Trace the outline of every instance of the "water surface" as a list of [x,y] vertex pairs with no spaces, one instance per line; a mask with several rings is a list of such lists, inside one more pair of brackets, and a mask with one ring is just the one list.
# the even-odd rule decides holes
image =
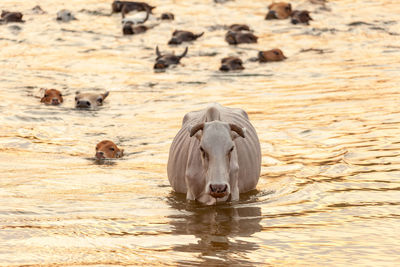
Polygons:
[[[295,26],[286,21],[264,21],[268,2],[238,0],[216,5],[211,0],[153,1],[155,16],[167,11],[175,12],[176,20],[172,22],[149,21],[158,26],[142,35],[122,37],[119,14],[110,16],[110,1],[100,0],[42,1],[2,0],[2,9],[23,11],[25,24],[0,25],[0,173],[0,265],[206,265],[337,266],[350,264],[360,266],[392,266],[400,261],[399,234],[400,226],[400,92],[399,2],[390,0],[356,0],[330,1],[325,9],[304,1],[292,1],[293,8],[310,10],[314,19],[309,26]],[[256,191],[241,196],[240,203],[206,207],[186,202],[185,197],[173,193],[166,177],[168,150],[186,112],[203,108],[210,102],[246,109],[262,143],[262,174]],[[206,33],[198,41],[189,44],[189,52],[181,65],[161,73],[153,73],[156,44],[163,51],[174,50],[180,54],[186,46],[168,47],[167,42],[175,28]],[[259,37],[258,43],[230,47],[224,40],[225,26],[234,23],[248,23]],[[74,93],[78,90],[111,91],[103,108],[91,111],[74,110],[73,105]],[[93,160],[95,144],[104,139],[112,139],[126,151],[126,157],[99,165]],[[260,50],[266,50],[280,47],[288,58],[285,62],[262,64],[249,61]],[[39,92],[41,87],[60,89],[66,101],[59,108],[40,104]],[[244,61],[245,71],[226,74],[218,72],[221,58],[238,54]],[[55,20],[55,13],[62,8],[71,9],[79,20],[61,24]],[[30,8],[39,3],[48,14],[34,14]]]

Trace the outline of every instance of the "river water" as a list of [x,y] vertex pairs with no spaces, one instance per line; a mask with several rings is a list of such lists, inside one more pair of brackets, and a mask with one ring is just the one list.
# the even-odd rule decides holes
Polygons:
[[[39,1],[1,0],[1,8],[24,13],[25,24],[0,25],[0,265],[208,265],[335,266],[351,264],[357,266],[393,266],[400,261],[400,91],[400,30],[399,25],[400,3],[396,0],[331,0],[325,8],[302,1],[291,1],[294,9],[309,9],[314,20],[309,26],[291,25],[289,21],[264,21],[269,2],[237,0],[215,5],[212,0],[152,1],[155,17],[166,11],[174,12],[176,21],[162,22],[153,19],[145,24],[157,26],[142,35],[122,37],[119,13],[110,17],[110,0]],[[241,196],[240,203],[208,207],[186,202],[185,197],[172,192],[166,174],[168,150],[186,112],[203,108],[212,101],[246,110],[259,135],[262,148],[262,170],[257,190]],[[174,28],[206,33],[189,45],[188,56],[182,59],[181,64],[162,73],[154,73],[155,46],[159,45],[161,51],[183,51],[186,46],[168,47],[167,43]],[[234,23],[248,23],[259,37],[259,43],[231,46],[224,41],[225,26]],[[90,111],[74,110],[74,93],[78,90],[111,91],[103,107]],[[124,158],[100,164],[93,160],[95,144],[104,139],[111,139],[126,151]],[[260,64],[248,60],[260,51],[275,48],[281,48],[288,58],[284,62]],[[56,88],[63,92],[65,102],[59,107],[42,105],[38,97],[40,88]],[[220,59],[229,55],[239,55],[244,61],[245,71],[232,73],[219,73]],[[62,8],[71,9],[78,19],[69,23],[58,23],[54,15]],[[30,10],[38,3],[47,14],[35,14]]]

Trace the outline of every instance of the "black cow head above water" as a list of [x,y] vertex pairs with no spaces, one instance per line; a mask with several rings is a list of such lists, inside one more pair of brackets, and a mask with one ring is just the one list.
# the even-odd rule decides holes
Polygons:
[[135,10],[138,11],[147,11],[147,10],[151,13],[152,13],[152,9],[156,8],[148,4],[143,2],[125,1],[119,1],[117,0],[112,3],[112,13],[118,13],[120,12],[125,15],[126,14],[130,12]]
[[159,50],[158,45],[156,48],[156,56],[157,54],[156,62],[154,66],[154,69],[160,70],[168,68],[170,65],[174,65],[179,64],[181,59],[186,55],[188,51],[188,46],[181,55],[176,55],[173,53],[165,54],[161,54],[161,52]]
[[231,57],[226,57],[221,60],[221,66],[219,70],[222,71],[227,71],[242,70],[244,69],[242,60],[240,58],[233,56],[229,56]]

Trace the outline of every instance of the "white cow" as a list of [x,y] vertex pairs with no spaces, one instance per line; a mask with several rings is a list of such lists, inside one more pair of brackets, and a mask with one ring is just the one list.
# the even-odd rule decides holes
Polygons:
[[185,193],[188,200],[196,200],[205,204],[209,205],[228,200],[235,201],[239,200],[239,194],[255,189],[259,178],[261,166],[261,153],[260,144],[255,129],[251,124],[245,111],[241,109],[224,107],[216,103],[211,105],[205,109],[188,113],[184,117],[181,129],[176,136],[170,148],[167,172],[170,183],[176,192]]

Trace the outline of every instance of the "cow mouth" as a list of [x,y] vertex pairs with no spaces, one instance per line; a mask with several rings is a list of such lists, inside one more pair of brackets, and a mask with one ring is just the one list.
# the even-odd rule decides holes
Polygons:
[[154,69],[158,70],[162,70],[168,67],[168,66],[162,63],[157,63],[154,65]]
[[97,158],[95,159],[102,160],[107,158],[102,154],[98,153],[97,153],[96,153],[95,157]]
[[272,10],[270,10],[267,14],[265,19],[267,20],[278,19],[278,17],[276,13],[276,11]]
[[222,198],[226,196],[228,194],[225,192],[218,193],[216,192],[210,192],[210,195],[215,198]]

